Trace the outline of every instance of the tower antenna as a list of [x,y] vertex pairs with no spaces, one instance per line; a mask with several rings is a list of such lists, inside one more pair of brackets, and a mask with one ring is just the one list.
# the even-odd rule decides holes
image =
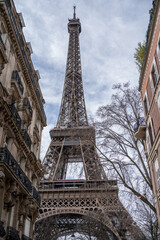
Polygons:
[[73,15],[73,19],[76,19],[76,5],[73,6],[74,11]]

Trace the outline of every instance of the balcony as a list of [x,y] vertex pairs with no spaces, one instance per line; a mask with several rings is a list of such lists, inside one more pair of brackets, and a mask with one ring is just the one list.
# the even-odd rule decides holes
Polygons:
[[17,99],[21,98],[22,94],[23,96],[24,89],[21,79],[17,70],[16,70],[12,72],[11,83],[11,87],[12,85],[13,92],[15,99]]
[[22,235],[22,240],[33,240],[28,237],[24,235]]
[[0,43],[2,46],[4,51],[6,51],[6,48],[1,36],[1,33],[0,35]]
[[21,132],[24,139],[29,149],[31,149],[31,146],[32,142],[29,135],[28,134],[26,130],[27,129],[22,129]]
[[[3,147],[5,148],[0,148],[0,163],[3,163],[7,164],[12,171],[20,181],[30,193],[40,206],[40,203],[41,199],[39,194],[35,188],[35,187],[32,186],[31,182],[23,171],[20,166],[14,158],[10,152],[7,147]],[[3,224],[0,220],[0,230],[3,226]]]
[[39,191],[46,191],[44,190],[51,191],[65,191],[74,190],[78,191],[91,190],[96,190],[117,189],[117,181],[115,180],[100,180],[96,181],[92,180],[91,181],[85,180],[61,180],[53,181],[51,182],[46,180],[46,181],[41,182],[39,187]]
[[35,187],[32,187],[32,190],[33,198],[35,198],[35,199],[38,203],[40,206],[41,198]]
[[4,224],[1,220],[0,223],[0,237],[4,237],[6,233],[5,232],[4,225],[3,227]]
[[1,33],[0,36],[0,56],[2,56],[3,61],[1,62],[0,63],[1,64],[7,63],[7,57],[6,52],[6,48],[1,36]]
[[8,227],[7,230],[7,235],[6,239],[7,239],[10,240],[8,239],[15,240],[20,240],[19,233],[17,230],[12,227]]
[[26,96],[24,99],[23,105],[24,103],[24,107],[28,109],[30,116],[32,117],[33,112],[28,98]]
[[12,171],[21,182],[31,194],[32,190],[32,186],[30,181],[21,168],[10,152],[7,148],[7,147],[3,148],[0,148],[0,162],[3,162],[7,164]]
[[139,117],[135,125],[134,126],[134,130],[135,136],[137,139],[141,139],[145,140],[146,134],[146,126],[145,119],[143,117]]
[[34,135],[37,139],[39,142],[40,138],[39,129],[38,130],[37,124],[35,124],[34,131]]
[[21,128],[21,119],[15,106],[13,105],[15,104],[10,104],[12,105],[9,105],[10,110],[12,114],[12,115],[14,118],[16,122],[18,127]]

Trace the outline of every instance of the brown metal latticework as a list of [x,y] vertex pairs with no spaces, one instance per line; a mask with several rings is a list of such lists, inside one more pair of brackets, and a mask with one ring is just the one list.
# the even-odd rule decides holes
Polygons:
[[[44,168],[44,177],[40,184],[39,189],[42,200],[40,214],[37,220],[35,239],[39,240],[42,239],[51,240],[77,232],[87,234],[101,240],[105,239],[112,240],[129,240],[144,239],[143,235],[119,200],[117,182],[114,180],[108,180],[96,151],[95,145],[95,129],[88,125],[84,96],[82,80],[80,54],[79,39],[79,35],[81,31],[81,25],[78,18],[77,20],[74,7],[74,12],[73,19],[69,19],[68,27],[68,31],[70,35],[65,80],[63,94],[60,111],[56,128],[50,130],[51,142],[43,162]],[[85,180],[80,179],[74,180],[66,180],[67,167],[69,163],[77,163],[79,162],[83,163],[85,176]]]

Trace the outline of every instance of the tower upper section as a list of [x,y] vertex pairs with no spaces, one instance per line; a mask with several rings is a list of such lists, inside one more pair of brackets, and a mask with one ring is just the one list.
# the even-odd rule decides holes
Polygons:
[[68,55],[67,56],[66,70],[64,86],[62,99],[61,106],[57,123],[57,127],[59,128],[68,127],[73,127],[88,126],[87,114],[86,111],[84,95],[82,79],[81,63],[80,54],[79,35],[81,31],[81,24],[78,18],[76,18],[75,5],[74,8],[73,19],[69,19],[68,27],[69,37]]
[[73,19],[69,19],[68,28],[68,32],[71,33],[71,31],[75,31],[76,30],[77,31],[78,30],[80,34],[81,30],[81,24],[78,18],[76,18],[76,12],[75,11],[76,7],[74,5],[74,8]]

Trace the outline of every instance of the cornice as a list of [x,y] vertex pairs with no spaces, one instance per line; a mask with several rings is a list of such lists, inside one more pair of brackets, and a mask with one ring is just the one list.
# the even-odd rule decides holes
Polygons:
[[147,43],[145,56],[144,59],[143,64],[140,75],[139,82],[139,91],[141,91],[142,90],[145,79],[146,74],[149,63],[149,61],[152,50],[153,43],[155,35],[157,28],[158,20],[160,5],[160,0],[157,0],[155,8],[155,10],[153,18],[151,25],[151,27]]
[[[19,27],[21,26],[17,26],[19,37],[17,34],[13,26],[12,20],[9,13],[7,8],[5,4],[0,4],[1,15],[2,13],[7,26],[9,36],[12,42],[12,45],[16,54],[22,69],[25,79],[24,79],[28,88],[31,93],[33,100],[35,103],[40,114],[43,125],[46,126],[46,117],[44,112],[43,103],[42,104],[43,99],[42,99],[38,99],[37,93],[39,96],[39,98],[41,98],[42,97],[39,85],[36,81],[35,78],[35,70],[33,69],[33,65],[31,60],[26,51],[27,48],[26,43],[23,32],[19,32]],[[23,49],[21,48],[19,40],[24,46],[24,48]],[[39,100],[41,101],[41,105],[40,106]],[[25,57],[25,56],[27,56],[27,60]],[[33,77],[34,79],[34,84],[33,81]],[[31,76],[32,74],[32,78],[31,80]]]

